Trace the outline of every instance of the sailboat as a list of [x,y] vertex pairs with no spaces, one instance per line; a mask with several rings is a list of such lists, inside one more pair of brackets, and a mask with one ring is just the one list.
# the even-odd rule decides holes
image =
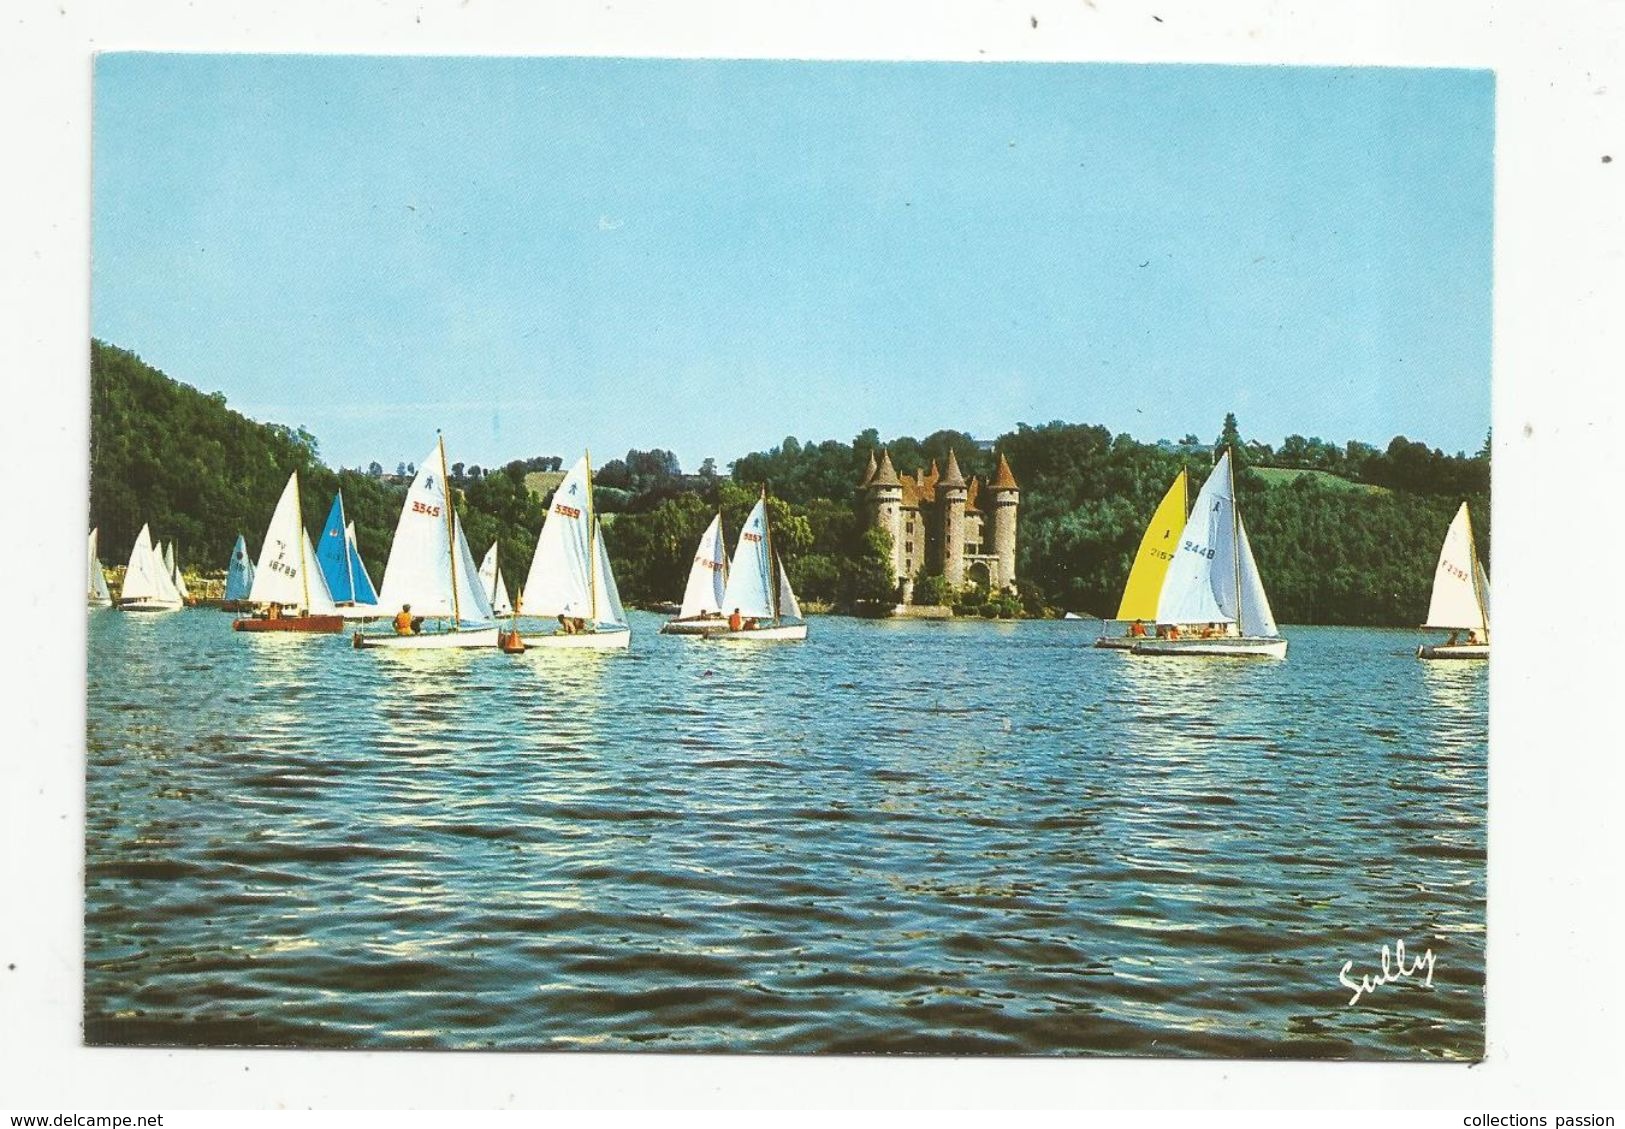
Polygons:
[[[479,583],[477,570],[453,502],[442,439],[437,437],[436,447],[423,459],[406,495],[379,593],[379,605],[386,613],[395,608],[412,623],[408,631],[399,626],[390,634],[354,633],[353,640],[356,648],[433,649],[496,648],[498,632],[490,605]],[[436,630],[422,631],[424,619],[442,621]]]
[[262,611],[253,616],[232,621],[235,631],[260,632],[335,633],[343,630],[344,620],[338,615],[302,520],[297,470],[291,474],[268,525],[247,600]]
[[[774,550],[764,488],[760,499],[750,512],[741,530],[723,594],[722,607],[729,617],[722,629],[708,632],[706,637],[734,641],[800,641],[806,639],[808,629],[781,561]],[[732,627],[736,615],[740,621],[739,630]]]
[[661,634],[702,635],[727,628],[727,621],[722,612],[728,573],[725,542],[720,511],[712,520],[700,539],[677,616],[661,627]]
[[103,607],[110,606],[112,602],[105,575],[98,557],[98,529],[91,529],[88,540],[87,575],[87,605],[93,607]]
[[144,523],[134,544],[126,570],[120,596],[115,606],[124,611],[157,612],[179,610],[183,605],[183,599],[174,585],[160,552],[153,544],[148,526]]
[[1128,650],[1144,636],[1144,623],[1156,620],[1158,599],[1181,532],[1187,520],[1188,473],[1182,468],[1156,509],[1140,543],[1114,621],[1131,623],[1128,634],[1112,635],[1102,634],[1094,643],[1094,647]]
[[[1487,577],[1477,554],[1467,502],[1463,502],[1448,529],[1437,564],[1425,628],[1451,631],[1450,643],[1418,646],[1417,657],[1427,659],[1489,659],[1489,587]],[[1457,640],[1464,630],[1468,634],[1464,643]]]
[[557,631],[522,637],[523,646],[604,650],[629,648],[630,631],[614,580],[593,498],[589,456],[581,457],[557,488],[540,532],[536,549],[520,598],[519,614],[555,620]]
[[1288,642],[1281,637],[1269,606],[1236,501],[1232,454],[1227,448],[1198,494],[1162,583],[1156,607],[1157,637],[1137,641],[1130,651],[1135,655],[1253,657],[1285,658]]
[[253,560],[249,555],[244,535],[238,534],[228,564],[222,604],[228,610],[241,611],[250,609],[249,596],[252,589],[256,568]]
[[371,619],[382,615],[377,595],[354,542],[353,525],[346,520],[341,491],[335,497],[316,548],[316,558],[338,613],[344,619]]
[[498,560],[498,543],[494,541],[483,558],[479,572],[479,579],[496,616],[511,616],[514,610]]

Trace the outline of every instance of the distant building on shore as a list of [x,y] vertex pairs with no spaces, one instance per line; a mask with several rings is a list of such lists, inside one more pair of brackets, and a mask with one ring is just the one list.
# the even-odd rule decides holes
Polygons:
[[951,448],[946,465],[940,472],[934,459],[928,470],[914,476],[897,474],[887,451],[882,450],[878,462],[871,453],[862,484],[869,527],[884,529],[891,537],[893,568],[904,604],[911,600],[914,583],[922,575],[941,574],[954,588],[972,582],[996,591],[1016,584],[1016,545],[1020,489],[1003,454],[999,456],[994,479],[984,484],[974,477],[966,482]]

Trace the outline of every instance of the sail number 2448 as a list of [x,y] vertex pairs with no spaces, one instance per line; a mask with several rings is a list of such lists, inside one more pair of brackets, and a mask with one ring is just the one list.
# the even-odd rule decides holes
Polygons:
[[1214,558],[1216,551],[1213,547],[1205,547],[1189,540],[1185,540],[1182,546],[1184,550],[1193,552],[1210,560]]

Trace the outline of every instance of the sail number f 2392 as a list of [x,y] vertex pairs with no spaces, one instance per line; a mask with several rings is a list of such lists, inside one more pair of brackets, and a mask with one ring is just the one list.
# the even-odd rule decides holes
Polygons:
[[1206,547],[1188,540],[1183,541],[1182,550],[1193,552],[1210,560],[1214,558],[1216,551],[1213,547]]

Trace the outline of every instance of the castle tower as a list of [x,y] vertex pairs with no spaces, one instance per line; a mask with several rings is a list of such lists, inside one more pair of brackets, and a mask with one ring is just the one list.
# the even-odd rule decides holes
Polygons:
[[867,495],[871,526],[886,531],[891,539],[892,575],[899,578],[903,572],[902,485],[887,451],[882,449],[880,462],[876,467],[872,453],[863,488]]
[[1012,586],[1016,580],[1016,534],[1020,489],[1002,452],[998,459],[996,474],[987,487],[988,505],[991,510],[992,546],[999,559],[999,574],[996,583],[1001,586]]
[[956,588],[964,583],[965,512],[968,490],[954,453],[950,447],[946,466],[936,484],[937,498],[941,508],[943,575],[948,584]]

